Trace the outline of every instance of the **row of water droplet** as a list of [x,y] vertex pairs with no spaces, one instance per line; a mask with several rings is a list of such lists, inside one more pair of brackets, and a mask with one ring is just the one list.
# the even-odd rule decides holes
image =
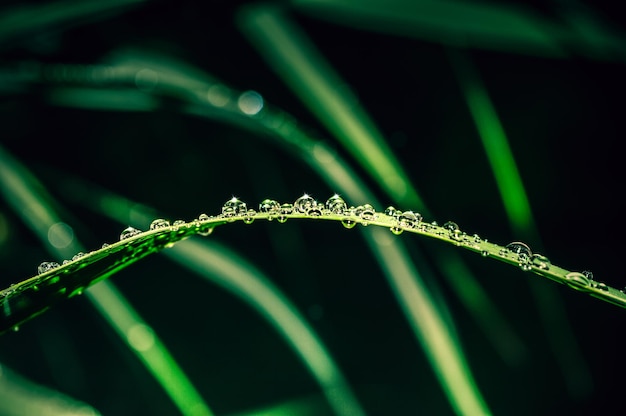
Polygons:
[[[315,217],[331,215],[344,217],[341,221],[343,226],[349,229],[355,227],[358,222],[365,226],[371,222],[382,218],[370,204],[349,207],[342,197],[336,194],[332,196],[324,203],[319,202],[309,195],[304,194],[292,203],[280,203],[273,199],[264,199],[259,205],[258,211],[248,208],[246,203],[235,197],[231,198],[223,204],[220,215],[214,216],[202,213],[191,224],[179,219],[172,223],[165,219],[155,219],[150,225],[149,230],[156,230],[173,226],[175,231],[181,226],[197,226],[199,235],[208,236],[214,231],[212,226],[202,227],[205,222],[214,219],[222,219],[231,222],[239,217],[247,224],[251,224],[259,212],[271,221],[275,219],[283,224],[291,214]],[[487,243],[476,234],[470,235],[461,231],[456,222],[448,221],[440,228],[436,222],[429,223],[423,222],[421,214],[411,211],[402,211],[390,206],[384,210],[384,215],[390,218],[392,224],[390,229],[393,234],[399,235],[405,230],[417,229],[437,235],[447,237],[458,245],[465,245],[479,250],[481,242]],[[545,255],[533,253],[527,244],[515,241],[501,248],[498,256],[515,260],[523,271],[530,271],[534,268],[545,271],[550,270],[551,262]],[[594,281],[592,272],[571,272],[565,277],[568,284],[579,290],[590,287],[608,291],[608,287],[603,283]],[[120,234],[120,242],[135,236],[143,232],[133,227],[127,227]],[[47,261],[40,264],[37,273],[42,274],[61,266],[60,263]],[[79,259],[85,255],[81,252],[73,256],[71,260],[65,260],[63,264]],[[485,258],[490,255],[488,250],[482,248],[481,253]],[[103,248],[109,245],[105,243]]]

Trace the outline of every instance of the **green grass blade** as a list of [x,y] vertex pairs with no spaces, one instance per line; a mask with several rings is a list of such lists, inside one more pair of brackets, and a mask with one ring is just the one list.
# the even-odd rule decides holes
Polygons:
[[[347,167],[348,165],[320,140],[310,137],[288,114],[265,103],[259,114],[252,117],[242,112],[237,100],[242,94],[193,67],[157,54],[151,54],[144,51],[126,51],[114,54],[113,66],[82,68],[69,65],[49,65],[40,70],[48,78],[63,83],[73,82],[77,79],[92,80],[103,85],[126,83],[136,94],[135,85],[141,85],[145,88],[149,79],[154,81],[149,92],[156,94],[165,94],[192,103],[183,110],[192,115],[213,118],[255,131],[255,133],[267,135],[296,156],[303,159],[328,183],[355,201],[375,201],[370,194],[362,191],[366,188]],[[519,364],[527,354],[524,343],[502,316],[467,267],[462,264],[456,253],[448,250],[445,256],[440,253],[435,256],[441,270],[451,270],[450,265],[455,264],[454,270],[444,274],[451,287],[489,338],[500,356],[511,365]],[[53,88],[48,95],[51,104],[90,109],[95,107],[124,111],[129,105],[117,101],[103,100],[98,89],[85,89],[77,95],[77,87]],[[18,74],[17,79],[38,80],[38,74]],[[418,210],[429,216],[425,206],[421,206]],[[153,100],[153,107],[159,107],[159,101]],[[145,96],[155,98],[155,94]]]
[[[468,57],[461,52],[449,51],[449,55],[462,91],[476,126],[495,178],[512,231],[528,241],[532,241],[534,245],[540,246],[540,238],[525,189],[504,129],[486,89],[476,69]],[[552,287],[540,286],[530,281],[531,289],[537,304],[546,335],[571,393],[576,396],[585,396],[591,389],[591,376],[567,318],[560,298]]]
[[[102,282],[102,285],[94,286],[87,294],[90,301],[142,361],[148,370],[157,380],[183,414],[191,416],[211,415],[210,410],[163,344],[125,298],[119,293],[111,282]],[[70,285],[57,274],[42,282],[37,278],[28,280],[26,285],[19,285],[2,292],[3,332],[9,328],[16,328],[23,322],[44,311],[57,301],[80,294],[86,288],[138,259],[133,259],[113,261],[103,267],[95,261],[95,256],[88,263],[97,269],[96,273],[86,268]],[[72,250],[75,254],[86,251],[79,243],[75,242],[60,250],[49,243],[48,230],[55,224],[61,222],[54,210],[51,199],[45,190],[25,168],[0,146],[0,191],[8,202],[59,261],[68,257],[67,250]],[[132,335],[139,329],[145,336],[150,338],[150,343],[143,343],[141,349],[134,344]],[[83,268],[82,262],[73,261],[67,271]],[[123,250],[115,253],[123,257]]]

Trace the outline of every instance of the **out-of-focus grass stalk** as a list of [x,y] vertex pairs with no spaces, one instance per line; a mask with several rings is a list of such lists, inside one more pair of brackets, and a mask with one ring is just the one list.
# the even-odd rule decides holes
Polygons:
[[[158,337],[110,281],[103,281],[85,292],[86,296],[127,345],[138,357],[167,393],[182,414],[186,416],[206,416],[212,414],[207,405]],[[57,216],[53,201],[44,188],[29,171],[10,155],[7,151],[0,147],[0,192],[17,213],[42,242],[50,253],[60,261],[85,250],[75,238],[62,249],[50,243],[49,232],[54,225],[61,223],[61,219]]]
[[[493,104],[477,70],[465,52],[448,49],[448,54],[470,112],[475,123],[498,187],[512,232],[532,244],[541,247],[540,238],[525,189],[504,129]],[[530,280],[530,286],[536,301],[545,332],[569,390],[573,396],[586,396],[592,388],[591,375],[565,313],[564,305],[555,288]]]

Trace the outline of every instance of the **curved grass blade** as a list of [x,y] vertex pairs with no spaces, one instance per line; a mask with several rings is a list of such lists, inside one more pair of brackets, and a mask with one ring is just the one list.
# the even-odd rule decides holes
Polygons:
[[[40,81],[42,77],[64,83],[72,82],[87,83],[92,82],[102,85],[125,83],[133,88],[143,85],[144,90],[149,89],[153,100],[140,99],[136,102],[151,103],[141,109],[146,111],[159,105],[156,94],[164,94],[191,102],[183,111],[196,116],[212,118],[231,123],[238,127],[251,129],[257,134],[265,135],[307,162],[327,182],[353,200],[376,202],[370,193],[363,193],[364,184],[353,179],[357,177],[346,165],[323,141],[313,138],[300,127],[287,113],[269,106],[260,95],[255,96],[263,106],[257,114],[244,113],[237,98],[244,97],[247,92],[238,92],[191,66],[157,55],[134,51],[115,54],[114,66],[93,66],[88,68],[69,65],[48,65],[28,71],[17,72],[16,80]],[[451,287],[493,344],[501,358],[510,365],[520,364],[527,355],[527,350],[523,342],[501,314],[464,263],[454,251],[446,250],[445,255],[437,252],[435,258]],[[85,89],[79,93],[77,88],[53,88],[47,97],[53,105],[65,105],[86,109],[102,108],[125,111],[129,109],[129,103],[105,99],[111,95],[107,89],[105,97],[100,94],[101,89]],[[422,205],[417,208],[429,216],[427,209]],[[435,279],[430,279],[430,287],[436,284]],[[132,109],[139,109],[131,100]],[[396,201],[402,197],[391,195]]]
[[[139,241],[136,246],[126,247],[122,244],[113,245],[111,250],[81,256],[77,255],[85,251],[79,243],[70,244],[66,250],[75,250],[73,260],[61,267],[59,274],[53,271],[55,263],[50,262],[41,266],[43,273],[0,292],[0,335],[10,329],[16,330],[22,323],[43,312],[59,301],[81,294],[89,287],[150,253],[154,248],[147,241]],[[103,282],[85,293],[91,302],[140,359],[170,397],[184,416],[207,416],[212,414],[209,408],[159,339],[111,282]],[[0,146],[0,190],[9,203],[52,253],[59,259],[67,258],[67,251],[58,249],[48,241],[48,230],[60,221],[52,207],[52,201],[43,188],[25,168]],[[138,346],[133,341],[137,333],[143,336],[144,342]],[[106,262],[97,261],[106,257]]]
[[[77,295],[88,287],[150,254],[155,253],[193,235],[205,235],[218,226],[239,221],[250,223],[251,214],[242,213],[230,216],[218,215],[141,232],[100,249],[92,251],[63,265],[56,264],[47,271],[0,291],[0,333],[3,333],[41,313],[60,301]],[[281,223],[291,219],[301,219],[338,222],[342,223],[371,225],[389,229],[394,234],[413,233],[438,240],[520,268],[524,271],[531,272],[626,309],[626,293],[595,280],[589,274],[568,270],[554,265],[543,255],[531,252],[524,243],[517,242],[502,246],[463,232],[459,228],[448,223],[441,226],[418,219],[411,211],[404,211],[405,217],[373,211],[371,217],[363,218],[353,208],[338,215],[322,208],[321,213],[284,212],[260,213],[253,214],[254,221],[279,218]],[[389,240],[383,239],[383,244],[389,244]]]
[[[505,132],[493,104],[477,70],[467,55],[460,51],[449,50],[448,54],[465,99],[476,126],[496,181],[510,226],[514,233],[536,245],[541,246],[539,233],[532,212],[530,203]],[[563,302],[556,291],[552,287],[539,285],[530,280],[530,287],[539,311],[540,318],[554,355],[559,365],[565,381],[571,394],[575,396],[585,396],[592,390],[591,375],[565,313]]]

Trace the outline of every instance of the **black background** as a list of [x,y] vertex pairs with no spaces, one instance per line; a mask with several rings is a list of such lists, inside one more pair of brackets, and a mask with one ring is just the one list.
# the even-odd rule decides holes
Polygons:
[[[306,192],[323,201],[335,192],[300,161],[263,138],[228,124],[183,115],[169,107],[146,113],[94,111],[53,106],[45,100],[45,85],[4,92],[0,100],[0,143],[29,167],[69,211],[78,237],[89,249],[116,239],[122,227],[66,200],[58,190],[61,179],[49,172],[78,176],[159,210],[171,218],[195,219],[200,212],[218,213],[223,202],[234,194],[253,206],[266,197],[289,202]],[[572,270],[593,270],[595,278],[619,289],[624,286],[623,154],[624,62],[617,55],[598,60],[572,48],[564,59],[471,48],[467,51],[481,75],[505,128],[531,203],[546,255],[556,264]],[[218,229],[211,237],[233,248],[264,271],[310,319],[371,414],[448,414],[452,412],[384,277],[359,235],[336,224],[297,222],[285,224],[234,225]],[[427,220],[454,220],[465,230],[503,244],[519,238],[510,230],[489,165],[444,47],[438,43],[371,32],[326,22],[296,11],[289,11],[353,90],[389,142],[413,182],[436,217]],[[321,397],[316,383],[274,330],[237,299],[156,254],[111,278],[161,337],[216,414],[231,414],[300,397]],[[623,385],[624,310],[546,280],[539,283],[555,287],[593,380],[593,390],[579,398],[569,395],[542,326],[528,284],[535,276],[463,251],[462,256],[529,349],[528,358],[517,367],[506,366],[447,286],[442,283],[478,384],[494,414],[605,414],[619,404]],[[272,71],[237,28],[234,15],[243,2],[149,2],[102,19],[19,34],[1,43],[0,62],[99,63],[122,47],[150,48],[189,62],[240,90],[255,89],[267,102],[284,109],[352,160]],[[176,414],[176,410],[153,379],[84,298],[70,300],[0,339],[0,362],[32,380],[89,403],[106,415]],[[5,203],[0,203],[4,239],[0,243],[0,287],[32,276],[48,253]],[[551,2],[524,3],[543,17],[559,21],[561,9]],[[621,29],[619,10],[593,4],[606,26]],[[442,245],[411,235],[403,235],[411,250]],[[390,201],[374,186],[380,201]]]

